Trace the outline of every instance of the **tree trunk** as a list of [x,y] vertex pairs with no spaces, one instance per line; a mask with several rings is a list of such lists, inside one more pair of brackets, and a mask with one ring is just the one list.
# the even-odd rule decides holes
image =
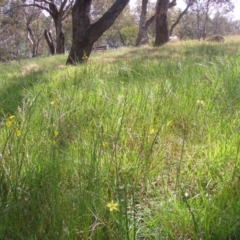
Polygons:
[[[140,18],[139,29],[138,37],[136,42],[136,46],[140,46],[139,45],[148,43],[149,41],[148,31],[150,26],[155,20],[155,15],[151,16],[146,22],[146,15],[148,0],[142,0],[142,6]],[[168,8],[171,8],[177,5],[176,0],[173,0],[169,3]]]
[[65,52],[65,36],[63,30],[62,19],[57,18],[57,19],[53,20],[55,21],[56,37],[56,54],[64,54]]
[[35,42],[34,35],[32,29],[30,25],[27,25],[28,36],[28,40],[29,40],[32,46],[32,57],[33,57],[37,56],[38,52],[37,51],[38,49],[36,45],[37,43]]
[[123,36],[121,32],[118,30],[119,36],[120,36],[120,40],[123,46],[125,46],[125,41]]
[[67,64],[73,64],[82,63],[88,59],[91,53],[93,46],[94,42],[97,41],[100,36],[111,26],[122,11],[126,6],[130,0],[116,0],[113,4],[98,21],[92,24],[90,22],[90,12],[92,0],[76,0],[76,1],[72,9],[72,28],[73,26],[72,46],[67,60]]
[[50,14],[54,21],[56,33],[56,51],[55,49],[56,54],[64,54],[65,52],[65,36],[63,30],[63,15],[64,13],[62,9],[61,8],[58,10],[55,4],[51,3],[50,5],[49,3],[49,9],[51,10]]
[[205,21],[203,27],[203,37],[202,35],[204,41],[206,39],[207,29],[208,19],[209,21],[210,7],[211,3],[210,0],[208,0],[206,6],[206,10]]
[[48,32],[45,28],[44,35],[46,40],[51,54],[54,55],[55,53],[55,48],[51,33],[49,30]]
[[140,15],[139,28],[138,36],[136,42],[136,46],[140,46],[140,45],[148,42],[148,38],[147,33],[145,28],[146,16],[147,12],[147,8],[148,0],[142,0],[141,13]]
[[160,46],[168,42],[169,41],[169,37],[168,18],[167,13],[169,6],[169,0],[159,0],[157,1],[156,10],[156,17],[155,15],[156,21],[156,33],[154,45],[156,47]]

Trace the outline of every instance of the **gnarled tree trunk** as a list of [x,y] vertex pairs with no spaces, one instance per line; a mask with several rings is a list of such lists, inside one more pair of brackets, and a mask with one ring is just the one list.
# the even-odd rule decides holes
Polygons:
[[89,57],[93,47],[94,42],[111,26],[122,11],[126,6],[130,0],[116,0],[113,4],[98,21],[92,24],[90,22],[90,12],[92,0],[76,0],[76,1],[72,9],[72,27],[73,27],[72,46],[67,60],[67,64],[72,64],[81,63],[85,61]]

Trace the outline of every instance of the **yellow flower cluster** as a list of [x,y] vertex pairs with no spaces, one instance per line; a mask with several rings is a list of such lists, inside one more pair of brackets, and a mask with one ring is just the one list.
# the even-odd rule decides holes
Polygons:
[[15,116],[14,115],[10,115],[7,119],[5,124],[9,129],[11,127],[15,118]]
[[[11,128],[14,122],[15,116],[16,115],[10,115],[6,120],[5,124],[7,128]],[[19,137],[21,134],[21,130],[17,129],[14,131],[15,136]]]
[[15,132],[15,134],[18,138],[21,134],[21,130],[17,129]]
[[197,100],[197,106],[201,107],[200,106],[202,107],[205,106],[205,102],[202,100]]
[[82,59],[85,61],[87,61],[88,57],[85,51],[84,52]]

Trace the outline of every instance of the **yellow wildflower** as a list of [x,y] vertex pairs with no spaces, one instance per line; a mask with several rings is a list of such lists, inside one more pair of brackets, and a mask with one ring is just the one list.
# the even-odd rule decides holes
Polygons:
[[205,102],[202,100],[197,100],[197,106],[205,106]]
[[12,121],[8,120],[7,120],[5,124],[7,127],[11,127],[12,125]]
[[18,130],[15,131],[15,134],[18,138],[21,134],[21,130],[16,129]]
[[156,131],[154,128],[153,129],[152,127],[149,131],[150,136],[151,135],[157,132]]
[[107,203],[107,207],[109,208],[110,212],[114,211],[118,211],[118,203],[114,203],[112,200],[110,203]]
[[7,127],[11,127],[12,125],[12,123],[15,117],[14,115],[10,115],[7,119],[5,124]]
[[59,133],[56,129],[53,133],[53,136],[56,137],[60,134]]
[[55,98],[53,98],[55,99],[50,102],[50,105],[54,106],[55,104],[56,106],[59,100],[57,97]]
[[89,58],[88,57],[85,51],[84,52],[82,59],[85,61]]
[[109,144],[105,141],[103,141],[102,144],[103,147],[107,147],[108,145]]
[[8,120],[12,120],[16,117],[14,115],[10,115],[8,118]]

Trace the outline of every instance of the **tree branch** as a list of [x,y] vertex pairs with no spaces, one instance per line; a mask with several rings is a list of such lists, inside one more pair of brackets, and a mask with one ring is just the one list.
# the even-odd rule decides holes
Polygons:
[[147,29],[148,29],[151,24],[152,24],[155,19],[155,15],[151,16],[146,22],[144,28]]
[[34,0],[34,2],[37,2],[42,3],[43,2],[47,4],[52,4],[53,2],[52,1],[42,0]]
[[169,7],[167,8],[171,8],[177,5],[176,0],[172,0],[169,4]]
[[19,5],[15,7],[29,7],[30,6],[37,7],[48,12],[50,15],[51,13],[51,11],[47,8],[37,4],[22,4],[24,5]]
[[70,11],[72,8],[72,4],[70,4],[70,6],[69,4],[65,10],[64,9],[62,20],[64,21],[69,15]]
[[94,41],[97,40],[114,22],[119,15],[129,2],[131,0],[116,0],[112,5],[102,16],[98,21],[92,24],[89,30],[89,35],[94,35],[94,38],[98,38],[97,39],[93,39]]
[[171,37],[173,30],[179,22],[181,18],[185,15],[190,7],[193,3],[193,1],[189,1],[189,2],[187,6],[184,10],[184,11],[180,13],[176,21],[174,22],[170,28],[169,34]]
[[60,6],[59,13],[62,13],[67,2],[67,0],[64,0],[61,4]]

